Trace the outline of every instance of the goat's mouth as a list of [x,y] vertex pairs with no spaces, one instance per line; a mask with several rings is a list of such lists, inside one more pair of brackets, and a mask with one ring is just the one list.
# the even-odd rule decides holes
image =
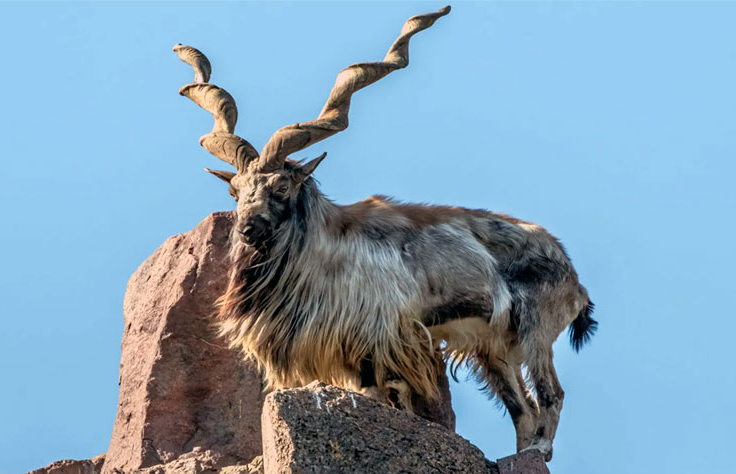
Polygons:
[[263,230],[255,230],[250,226],[246,226],[243,230],[239,230],[238,232],[242,241],[248,246],[262,253],[263,253],[267,250],[272,239],[270,232]]
[[249,225],[238,231],[242,239],[247,245],[254,246],[257,244],[261,237],[262,232],[258,230],[255,226]]

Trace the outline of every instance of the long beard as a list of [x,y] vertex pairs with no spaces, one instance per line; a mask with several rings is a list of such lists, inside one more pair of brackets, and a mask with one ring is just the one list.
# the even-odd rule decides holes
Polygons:
[[290,247],[289,243],[283,240],[283,236],[276,232],[266,246],[256,247],[244,244],[235,233],[231,237],[232,244],[230,252],[230,271],[227,289],[216,303],[219,308],[218,318],[221,323],[229,319],[243,320],[254,316],[256,308],[263,305],[270,295],[270,291],[276,284],[289,257]]

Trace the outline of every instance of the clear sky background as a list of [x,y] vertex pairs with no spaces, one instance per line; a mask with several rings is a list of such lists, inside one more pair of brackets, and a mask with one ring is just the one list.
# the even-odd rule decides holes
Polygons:
[[[567,395],[550,470],[567,474],[733,472],[734,414],[734,223],[736,155],[736,3],[592,2],[454,2],[452,13],[411,40],[411,64],[354,96],[350,129],[295,156],[299,158],[330,152],[316,174],[328,196],[344,204],[381,192],[404,200],[493,209],[538,223],[562,239],[596,305],[600,329],[592,343],[576,356],[562,336],[555,347],[558,371]],[[193,74],[170,50],[178,41],[204,50],[213,64],[212,82],[225,88],[239,101],[238,133],[260,148],[277,127],[317,117],[338,72],[350,63],[381,59],[408,17],[440,8],[444,3],[86,3],[0,3],[0,30],[2,86],[0,199],[2,266],[0,273],[0,474],[23,472],[62,458],[87,458],[106,451],[116,410],[123,298],[127,278],[169,235],[188,231],[211,212],[234,208],[224,185],[201,169],[221,165],[196,143],[212,126],[212,117],[176,92]],[[514,433],[510,420],[468,382],[452,386],[458,431],[494,459],[514,452]]]

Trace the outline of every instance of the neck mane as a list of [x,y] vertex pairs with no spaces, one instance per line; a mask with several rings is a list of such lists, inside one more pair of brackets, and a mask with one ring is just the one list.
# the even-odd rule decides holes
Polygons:
[[289,218],[279,227],[268,250],[262,253],[244,244],[233,234],[231,271],[227,291],[218,301],[220,334],[229,339],[231,347],[241,349],[258,363],[271,387],[299,386],[315,379],[343,386],[355,386],[361,363],[366,359],[372,360],[376,377],[384,381],[389,374],[401,374],[412,381],[411,385],[426,394],[434,393],[432,344],[412,302],[419,293],[417,283],[402,258],[400,246],[352,227],[360,222],[351,213],[350,206],[336,206],[320,192],[314,180],[309,178],[302,186]]

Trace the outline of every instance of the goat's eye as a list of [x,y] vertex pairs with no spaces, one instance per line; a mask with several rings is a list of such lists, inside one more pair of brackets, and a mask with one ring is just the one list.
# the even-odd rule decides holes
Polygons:
[[286,195],[286,192],[287,194],[289,188],[288,185],[284,184],[276,189],[275,194],[282,196]]

